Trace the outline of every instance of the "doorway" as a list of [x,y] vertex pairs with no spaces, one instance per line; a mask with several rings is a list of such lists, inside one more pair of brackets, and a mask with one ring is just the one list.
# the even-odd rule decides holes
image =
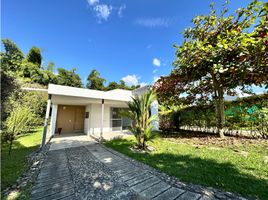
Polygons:
[[58,106],[57,119],[56,126],[56,130],[57,132],[60,127],[61,129],[61,133],[67,133],[80,132],[78,133],[84,132],[84,124],[85,108],[84,106],[80,106],[64,105],[60,105]]

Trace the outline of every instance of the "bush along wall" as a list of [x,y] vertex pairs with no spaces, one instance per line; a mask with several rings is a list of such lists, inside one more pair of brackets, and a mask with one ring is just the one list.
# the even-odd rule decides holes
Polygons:
[[[225,102],[225,134],[234,135],[240,135],[252,137],[259,137],[268,138],[268,94],[264,94],[262,95],[255,95],[250,97],[242,98],[238,99],[234,101],[229,101]],[[173,131],[177,128],[186,130],[204,132],[213,133],[217,132],[216,126],[216,122],[215,109],[213,104],[209,105],[204,105],[192,106],[186,107],[177,111],[172,112],[164,116],[160,116],[160,128],[164,129],[164,131],[167,135],[169,129]]]

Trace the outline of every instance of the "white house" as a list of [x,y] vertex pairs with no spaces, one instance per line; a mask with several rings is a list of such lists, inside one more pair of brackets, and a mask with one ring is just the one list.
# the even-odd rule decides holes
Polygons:
[[[49,114],[51,113],[50,129],[47,135],[50,137],[59,132],[62,134],[71,133],[84,133],[98,138],[102,138],[102,134],[117,131],[122,131],[131,125],[131,121],[128,119],[119,115],[119,109],[127,108],[127,102],[132,100],[131,96],[137,95],[141,95],[151,88],[147,86],[132,91],[120,89],[118,89],[107,91],[102,91],[58,85],[53,84],[49,84],[48,89],[48,100],[45,124],[43,141],[43,145],[46,139]],[[151,106],[151,114],[155,114],[158,115],[158,104],[156,100]],[[158,130],[158,120],[154,120],[154,130]]]

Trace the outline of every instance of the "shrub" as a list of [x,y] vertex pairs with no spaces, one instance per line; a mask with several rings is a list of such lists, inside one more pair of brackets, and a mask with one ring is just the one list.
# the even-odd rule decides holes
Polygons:
[[35,117],[33,113],[28,108],[24,107],[17,107],[12,111],[10,115],[7,119],[5,123],[5,129],[2,134],[2,140],[10,143],[9,150],[9,154],[10,154],[12,147],[13,142],[17,137],[17,136],[27,132],[31,130],[35,124]]

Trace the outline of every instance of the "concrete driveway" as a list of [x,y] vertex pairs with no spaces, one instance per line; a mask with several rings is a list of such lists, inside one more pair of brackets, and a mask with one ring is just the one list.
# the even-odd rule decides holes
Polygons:
[[74,133],[66,134],[67,133],[60,135],[55,135],[51,140],[51,145],[49,150],[58,150],[67,148],[71,148],[75,147],[84,146],[96,143],[96,141],[92,138],[82,133]]

